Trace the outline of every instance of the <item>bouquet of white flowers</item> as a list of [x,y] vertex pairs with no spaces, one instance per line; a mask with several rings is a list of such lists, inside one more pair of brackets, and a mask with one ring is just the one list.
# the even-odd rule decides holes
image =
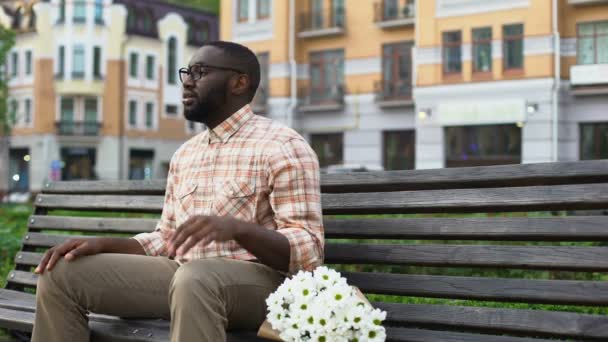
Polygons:
[[381,324],[386,317],[386,312],[373,308],[360,292],[347,284],[346,279],[334,270],[321,266],[316,269],[314,273],[301,271],[291,278],[286,279],[266,300],[268,308],[267,321],[284,342],[306,341],[317,342],[385,341],[386,337],[385,329]]

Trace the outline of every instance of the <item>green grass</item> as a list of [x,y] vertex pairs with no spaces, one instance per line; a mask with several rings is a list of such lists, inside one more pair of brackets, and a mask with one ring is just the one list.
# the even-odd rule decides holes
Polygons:
[[197,9],[204,10],[217,14],[219,14],[220,4],[220,0],[165,0],[169,3],[174,3],[180,5],[190,7]]

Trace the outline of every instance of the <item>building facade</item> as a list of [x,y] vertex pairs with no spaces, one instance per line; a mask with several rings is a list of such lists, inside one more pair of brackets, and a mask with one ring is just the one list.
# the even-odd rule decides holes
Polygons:
[[288,123],[307,137],[319,156],[322,166],[341,164],[365,165],[369,168],[400,169],[490,165],[608,158],[608,0],[486,0],[473,2],[468,0],[285,0],[221,0],[221,39],[238,41],[252,48],[260,57],[264,76],[255,107],[259,113]]
[[155,0],[115,0],[73,1],[53,0],[5,3],[0,12],[0,24],[14,29],[17,33],[15,45],[8,55],[5,67],[9,88],[8,109],[12,127],[9,148],[5,150],[0,163],[0,191],[38,191],[47,180],[105,179],[146,179],[166,177],[170,160],[175,150],[189,137],[204,129],[183,119],[178,69],[186,65],[191,56],[205,41],[218,39],[217,15]]

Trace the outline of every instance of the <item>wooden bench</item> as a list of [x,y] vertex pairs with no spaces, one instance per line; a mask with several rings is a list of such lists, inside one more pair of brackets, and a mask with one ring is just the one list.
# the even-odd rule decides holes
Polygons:
[[[559,311],[560,307],[538,309],[500,308],[479,305],[488,302],[569,305],[584,308],[597,307],[604,310],[608,305],[608,215],[564,215],[576,210],[608,210],[608,161],[539,164],[450,169],[323,175],[322,185],[326,232],[326,264],[347,265],[344,273],[351,284],[359,286],[365,293],[391,295],[404,302],[375,302],[376,306],[388,311],[386,324],[390,341],[545,341],[556,339],[608,341],[608,315]],[[35,213],[29,220],[29,230],[15,259],[16,269],[10,273],[6,289],[0,291],[0,326],[14,331],[31,332],[35,307],[34,294],[37,278],[31,271],[39,261],[44,250],[66,239],[60,232],[84,235],[110,233],[131,235],[152,230],[157,222],[155,218],[114,217],[110,218],[63,216],[66,210],[82,212],[145,213],[160,214],[163,205],[164,181],[97,181],[93,182],[60,182],[48,184],[35,200]],[[168,322],[159,320],[124,320],[110,316],[91,315],[92,334],[95,341],[168,341]],[[233,332],[230,336],[231,341],[255,341],[255,332]],[[376,217],[368,214],[434,214],[443,215],[399,215]],[[470,269],[475,276],[463,276],[457,270]],[[527,271],[525,278],[513,277],[522,269]],[[483,272],[498,269],[499,278]],[[466,216],[461,213],[490,213],[485,215]],[[475,300],[473,306],[455,300]],[[545,213],[530,215],[516,213],[538,211]],[[452,301],[433,302],[437,297]],[[412,304],[413,297],[422,297]]]

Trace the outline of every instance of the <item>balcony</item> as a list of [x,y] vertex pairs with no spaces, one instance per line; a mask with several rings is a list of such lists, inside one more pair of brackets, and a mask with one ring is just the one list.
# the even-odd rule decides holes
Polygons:
[[570,80],[572,88],[572,94],[578,96],[608,94],[608,64],[590,64],[588,65],[573,65],[570,69]]
[[338,111],[344,108],[344,101],[345,87],[342,85],[329,85],[331,86],[303,88],[299,90],[300,99],[299,112],[315,112]]
[[379,81],[375,83],[376,103],[383,108],[389,108],[413,106],[414,103],[412,97],[412,89],[411,80],[400,80],[398,81]]
[[592,5],[599,4],[608,4],[608,0],[568,0],[568,4],[574,6]]
[[374,4],[375,22],[378,27],[385,29],[399,27],[415,26],[415,2],[412,0],[384,0]]
[[338,8],[321,11],[306,12],[300,14],[300,29],[298,35],[299,38],[311,38],[343,35],[345,31],[345,23],[346,17],[344,8],[338,7]]
[[260,114],[266,113],[267,109],[268,94],[266,89],[264,87],[260,86],[257,91],[251,103],[251,106],[253,110],[256,114]]
[[55,123],[56,127],[57,135],[64,136],[98,136],[101,128],[101,123],[97,122],[85,122],[63,121],[59,121]]

